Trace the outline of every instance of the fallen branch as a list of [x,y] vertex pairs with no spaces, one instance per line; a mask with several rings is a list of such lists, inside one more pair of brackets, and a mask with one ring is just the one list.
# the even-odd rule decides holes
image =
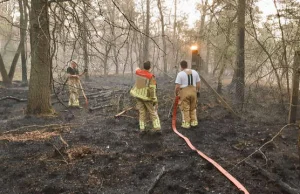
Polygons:
[[7,100],[7,99],[14,100],[20,102],[25,102],[28,100],[26,99],[22,99],[11,96],[8,96],[1,98],[0,101]]
[[63,155],[59,150],[54,144],[52,144],[53,148],[62,156],[63,160],[66,164],[69,164],[65,157]]
[[132,109],[133,109],[133,107],[129,107],[131,108],[128,108],[119,113],[114,116],[116,118],[122,115],[128,111]]
[[211,87],[203,76],[199,74],[200,77],[202,82],[210,89],[221,102],[225,107],[226,108],[234,115],[239,118],[240,116],[235,113],[235,112],[230,106],[223,98],[216,90]]
[[152,194],[156,185],[157,185],[158,181],[162,178],[166,171],[165,172],[165,167],[163,166],[160,172],[155,179],[155,180],[152,185],[149,189],[147,193],[148,194]]
[[262,145],[262,146],[257,149],[252,153],[248,156],[240,161],[236,164],[234,166],[231,170],[232,170],[237,166],[243,162],[244,162],[251,157],[257,152],[259,152],[266,158],[261,149],[268,144],[274,141],[275,138],[278,137],[285,128],[292,125],[296,125],[294,124],[288,124],[286,125],[280,129],[280,131],[268,141]]
[[300,190],[298,189],[293,188],[286,183],[281,180],[277,175],[269,172],[251,163],[247,161],[245,163],[249,166],[253,168],[259,172],[264,176],[268,178],[272,181],[274,181],[278,185],[286,192],[290,194],[300,194]]
[[99,106],[94,107],[90,107],[89,110],[90,111],[92,111],[104,108],[114,106],[111,104],[107,105]]
[[154,64],[153,69],[156,68],[158,69],[156,70],[158,70],[173,80],[171,80],[172,82],[174,79],[174,77],[173,77],[168,74],[163,70],[161,69],[156,65],[155,66]]
[[53,128],[58,127],[60,128],[69,127],[77,124],[75,123],[72,123],[68,124],[57,124],[41,125],[31,125],[25,126],[15,129],[3,132],[2,134],[5,134],[13,132],[19,131],[23,129],[27,129],[27,130],[31,128],[37,129],[40,128]]
[[68,147],[69,147],[69,144],[63,139],[61,135],[60,134],[60,139],[65,146]]
[[125,117],[135,119],[138,117],[135,117],[127,115],[122,115],[119,117]]

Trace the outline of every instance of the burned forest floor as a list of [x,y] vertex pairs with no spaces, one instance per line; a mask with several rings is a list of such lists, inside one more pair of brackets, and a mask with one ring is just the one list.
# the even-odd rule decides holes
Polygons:
[[[63,88],[57,81],[55,91],[52,96],[52,104],[57,114],[47,117],[34,117],[25,115],[28,87],[22,87],[20,83],[16,82],[8,88],[0,87],[0,193],[56,194],[60,193],[139,194],[153,193],[158,194],[236,194],[241,193],[234,185],[213,166],[188,147],[183,139],[173,132],[171,124],[172,120],[171,116],[172,106],[174,99],[174,80],[168,77],[162,76],[157,77],[159,106],[158,112],[162,126],[162,135],[155,135],[151,134],[141,135],[138,129],[138,113],[135,107],[135,101],[128,93],[134,81],[130,76],[121,76],[94,77],[87,81],[83,81],[83,86],[89,100],[88,107],[85,107],[85,101],[81,94],[80,99],[83,109],[71,109],[66,107],[68,99],[67,87]],[[210,89],[202,84],[201,95],[199,99],[197,112],[200,126],[189,129],[181,129],[180,124],[180,113],[177,114],[177,127],[178,131],[188,137],[194,146],[217,162],[239,181],[240,181],[251,194],[275,194],[300,193],[300,178],[299,155],[297,146],[299,131],[298,126],[292,125],[287,125],[288,104],[280,105],[271,100],[275,96],[271,97],[268,89],[252,91],[256,96],[247,95],[245,107],[241,112],[231,103],[231,92],[224,87],[223,96],[237,113],[238,118],[230,112],[223,106]],[[215,89],[216,85],[212,79],[208,81]],[[114,116],[124,110],[128,110],[118,117]],[[151,127],[150,120],[147,126]]]

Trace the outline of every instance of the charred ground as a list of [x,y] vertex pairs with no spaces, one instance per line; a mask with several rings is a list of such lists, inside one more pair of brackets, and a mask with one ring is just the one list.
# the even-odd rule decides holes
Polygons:
[[[67,109],[59,102],[68,100],[66,91],[59,92],[61,87],[58,83],[57,91],[59,99],[53,94],[53,105],[57,113],[56,117],[42,118],[24,116],[25,102],[20,102],[10,99],[0,100],[0,193],[76,193],[139,194],[143,193],[172,194],[178,193],[203,194],[217,193],[228,194],[240,193],[237,188],[233,185],[211,165],[194,152],[189,149],[183,140],[172,131],[169,113],[173,103],[173,81],[158,76],[159,113],[163,132],[162,136],[150,135],[140,136],[138,129],[137,111],[133,109],[118,118],[114,118],[115,114],[134,105],[134,101],[129,95],[129,91],[133,82],[130,77],[114,76],[95,78],[84,83],[89,100],[89,106],[92,110],[82,109]],[[243,112],[239,113],[242,118],[236,118],[221,105],[210,90],[203,86],[198,109],[199,127],[188,130],[180,129],[178,116],[178,130],[189,138],[194,146],[218,162],[243,184],[251,194],[282,194],[287,193],[278,183],[283,182],[296,189],[300,189],[299,166],[299,160],[297,146],[298,128],[294,126],[286,126],[280,134],[276,136],[286,122],[287,109],[273,103],[268,103],[268,92],[262,92],[258,93],[265,103],[257,103],[249,102]],[[27,90],[15,82],[10,88],[0,88],[0,98],[11,96],[21,99],[27,99]],[[264,175],[269,173],[273,176],[273,181]],[[263,145],[271,140],[276,135],[275,139],[258,150]],[[246,158],[245,162],[239,162]]]

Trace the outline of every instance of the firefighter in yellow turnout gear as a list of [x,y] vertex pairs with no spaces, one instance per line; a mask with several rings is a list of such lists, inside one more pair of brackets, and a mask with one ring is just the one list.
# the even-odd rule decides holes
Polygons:
[[70,92],[69,100],[69,104],[68,102],[69,107],[80,107],[79,102],[79,101],[80,77],[81,76],[88,71],[86,70],[80,74],[77,68],[77,64],[73,61],[71,61],[70,67],[67,68],[68,78],[69,94]]
[[198,125],[197,114],[196,115],[197,103],[197,96],[199,95],[200,85],[200,79],[199,74],[194,70],[186,68],[188,67],[188,66],[186,61],[181,61],[180,65],[182,71],[178,73],[176,79],[175,94],[180,96],[179,106],[182,114],[182,125],[180,125],[184,128],[187,128],[194,127]]
[[151,73],[149,72],[151,68],[151,63],[148,61],[143,64],[144,65],[144,69],[140,69],[138,68],[135,73],[136,75],[136,81],[134,87],[131,89],[130,94],[134,97],[136,98],[137,103],[137,107],[139,111],[139,121],[140,131],[143,132],[145,131],[146,123],[145,124],[146,119],[146,115],[148,111],[149,112],[151,120],[152,120],[153,128],[153,132],[156,132],[161,133],[161,127],[159,117],[157,113],[157,102],[158,104],[156,93],[156,83],[155,76]]

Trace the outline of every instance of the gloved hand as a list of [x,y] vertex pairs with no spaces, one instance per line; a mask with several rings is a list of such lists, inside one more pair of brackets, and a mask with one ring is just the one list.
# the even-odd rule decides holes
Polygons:
[[84,72],[87,73],[88,71],[87,67],[86,69],[85,67]]
[[198,90],[197,94],[197,98],[200,98],[200,92]]

